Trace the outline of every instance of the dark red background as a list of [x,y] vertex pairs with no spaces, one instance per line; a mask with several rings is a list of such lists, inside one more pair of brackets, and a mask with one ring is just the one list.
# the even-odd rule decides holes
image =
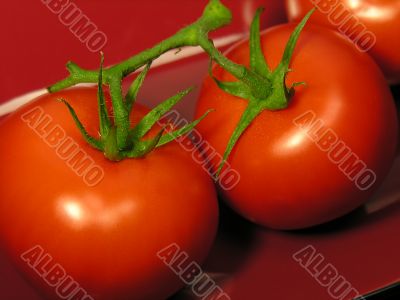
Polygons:
[[[399,160],[390,178],[377,197],[380,201],[393,203],[374,213],[367,213],[365,207],[335,222],[313,229],[295,232],[280,232],[259,228],[241,219],[226,208],[222,207],[221,228],[215,246],[206,265],[207,272],[222,274],[222,283],[233,299],[271,299],[275,300],[298,299],[331,299],[326,290],[291,258],[294,253],[310,244],[326,257],[326,261],[331,263],[361,292],[366,292],[400,279],[400,244],[398,230],[400,223],[399,187],[400,179],[400,164]],[[98,68],[99,56],[90,52],[58,19],[40,0],[25,1],[8,1],[3,3],[0,21],[0,35],[2,39],[1,59],[0,103],[35,89],[42,88],[66,75],[65,62],[71,59],[88,68]],[[155,0],[151,1],[107,0],[75,0],[78,7],[108,36],[108,42],[104,50],[107,64],[115,63],[169,36],[182,26],[191,22],[198,17],[207,0]],[[207,59],[203,56],[195,59],[153,71],[142,92],[142,97],[149,105],[190,85],[199,85],[207,70]],[[267,8],[263,18],[263,27],[286,21],[285,20],[282,0],[228,0],[224,1],[234,12],[234,25],[220,31],[217,36],[246,31],[249,24],[251,13],[260,3]],[[39,299],[31,288],[25,284],[4,257],[0,256],[0,299],[11,300],[17,299],[34,300]],[[194,93],[181,108],[187,116],[191,116],[196,94]],[[191,298],[183,292],[179,299]]]
[[[63,66],[69,60],[73,60],[88,68],[97,68],[99,63],[99,56],[92,53],[78,40],[40,0],[29,1],[7,1],[2,4],[2,11],[0,21],[0,35],[2,40],[0,52],[2,60],[1,65],[2,79],[0,83],[0,102],[29,91],[44,87],[67,74]],[[106,56],[106,64],[113,64],[151,46],[174,33],[183,26],[189,24],[199,17],[208,0],[156,0],[146,1],[124,0],[77,0],[73,2],[108,36],[108,43],[103,50]],[[267,8],[264,20],[264,26],[284,21],[284,10],[279,8],[283,7],[283,1],[277,0],[270,1],[256,0],[226,0],[225,2],[233,11],[235,21],[230,27],[219,31],[218,35],[247,30],[249,18],[256,7],[263,5]]]

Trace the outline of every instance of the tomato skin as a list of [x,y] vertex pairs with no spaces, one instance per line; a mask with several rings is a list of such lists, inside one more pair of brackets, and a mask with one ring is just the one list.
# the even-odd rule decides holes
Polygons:
[[[116,163],[108,161],[101,152],[93,149],[84,142],[64,105],[54,100],[63,98],[71,103],[90,133],[95,134],[98,128],[96,88],[77,88],[44,96],[15,113],[1,124],[0,159],[1,168],[0,173],[0,244],[25,276],[38,287],[48,299],[58,299],[53,288],[47,285],[19,256],[38,244],[58,263],[95,299],[165,299],[185,284],[157,256],[157,252],[174,243],[188,253],[190,261],[203,262],[214,239],[218,221],[218,209],[215,190],[211,179],[176,142],[163,146],[141,159],[129,159]],[[47,145],[38,135],[21,120],[22,115],[38,105],[52,118],[52,122],[61,126],[65,131],[104,171],[104,180],[90,188],[56,154],[55,150]],[[149,110],[137,104],[132,120],[133,124]]]
[[[399,31],[400,33],[400,2],[387,0],[365,0],[356,2],[352,0],[328,1],[323,0],[320,4],[322,6],[329,2],[328,6],[333,8],[342,3],[350,13],[349,15],[353,16],[366,27],[367,30],[373,33],[376,37],[376,44],[371,48],[369,52],[381,68],[389,82],[394,83],[400,83],[400,53],[398,50],[400,46]],[[286,0],[287,13],[290,21],[300,21],[313,7],[312,1],[306,0]],[[335,26],[328,18],[329,13],[325,14],[317,10],[310,19],[311,23],[327,26],[338,30],[340,24]]]
[[[333,31],[321,27],[307,26],[301,35],[295,51],[287,81],[288,86],[295,82],[305,81],[307,86],[299,86],[287,109],[279,111],[263,111],[246,130],[231,153],[229,163],[241,176],[238,185],[231,190],[222,192],[227,201],[235,210],[248,219],[265,226],[281,229],[294,229],[312,226],[334,219],[350,211],[365,202],[386,175],[393,161],[397,137],[397,119],[392,97],[381,72],[369,56],[354,49],[351,44]],[[310,110],[341,138],[377,175],[377,181],[370,190],[360,191],[317,146],[302,129],[295,126],[293,120]],[[212,106],[216,111],[198,126],[198,132],[222,155],[232,133],[247,105],[247,101],[230,95],[219,89],[211,78],[207,77],[204,82],[196,110],[197,117]],[[294,25],[287,24],[264,31],[261,38],[265,56],[272,70],[278,65],[290,34],[294,29]],[[249,44],[245,41],[236,45],[226,53],[227,57],[238,63],[249,65]],[[235,80],[227,72],[216,66],[213,71],[215,77],[224,81]]]

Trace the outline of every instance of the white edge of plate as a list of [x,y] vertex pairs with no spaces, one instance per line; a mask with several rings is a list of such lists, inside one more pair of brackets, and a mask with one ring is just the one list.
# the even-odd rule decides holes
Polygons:
[[[0,117],[4,116],[13,112],[24,105],[32,101],[36,98],[47,93],[47,89],[39,89],[25,94],[9,100],[2,104],[0,104]],[[195,56],[204,52],[200,47],[184,47],[180,51],[172,50],[167,52],[158,59],[153,62],[152,68],[157,67],[175,62],[186,58]],[[230,35],[218,38],[214,40],[214,43],[217,48],[226,46],[238,41],[247,35],[240,33],[236,33]],[[82,84],[79,86],[90,86],[93,84]]]

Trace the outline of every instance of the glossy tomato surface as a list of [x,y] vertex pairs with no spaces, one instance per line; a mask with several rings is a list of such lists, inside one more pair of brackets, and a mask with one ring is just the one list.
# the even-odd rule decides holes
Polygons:
[[[392,0],[364,0],[360,1],[348,0],[330,1],[324,0],[320,1],[300,0],[286,0],[287,10],[289,20],[300,21],[313,6],[313,1],[318,8],[309,21],[321,25],[328,26],[341,32],[356,44],[361,44],[364,40],[370,53],[381,68],[390,82],[395,83],[400,83],[400,47],[400,1]],[[370,42],[366,41],[371,38]]]
[[[296,48],[287,80],[288,87],[295,82],[304,81],[307,85],[298,87],[287,109],[279,111],[263,111],[247,129],[237,143],[228,161],[240,175],[240,182],[233,189],[223,192],[229,204],[242,215],[257,223],[274,228],[290,229],[307,227],[331,220],[350,211],[367,200],[386,175],[393,161],[397,137],[397,121],[394,103],[384,78],[376,65],[368,55],[355,50],[351,44],[333,31],[318,26],[307,26],[302,33]],[[211,78],[206,78],[202,89],[197,108],[198,116],[211,107],[216,111],[199,125],[198,130],[221,155],[248,102],[230,95],[219,89]],[[262,33],[262,45],[265,56],[272,69],[278,65],[289,37],[295,26],[288,24],[272,28]],[[324,133],[328,131],[343,143],[338,149],[347,148],[333,163],[327,150],[320,147],[326,140]],[[355,170],[363,164],[376,175],[376,181],[365,190],[358,189]],[[249,65],[249,44],[245,41],[234,46],[226,55],[235,62]],[[219,67],[214,67],[213,73],[219,80],[230,81],[235,80]],[[307,115],[314,118],[307,128],[295,125]],[[356,160],[345,166],[337,164],[345,153]]]
[[[176,142],[161,147],[141,159],[129,159],[116,163],[106,160],[101,152],[92,149],[83,141],[66,108],[55,99],[63,98],[71,103],[90,133],[96,134],[98,126],[96,90],[92,88],[77,88],[42,97],[8,117],[0,126],[0,160],[0,244],[29,281],[34,283],[45,296],[51,299],[61,299],[56,294],[56,286],[45,281],[52,281],[48,274],[56,263],[94,299],[164,299],[179,289],[184,283],[157,256],[157,252],[174,243],[187,253],[190,260],[200,263],[204,260],[213,241],[217,226],[218,210],[214,186],[209,177]],[[137,104],[132,119],[133,124],[149,110]],[[32,262],[35,247],[43,252]],[[67,295],[71,290],[66,289],[62,295]],[[51,256],[50,263],[45,259]],[[81,157],[89,158],[89,162]]]

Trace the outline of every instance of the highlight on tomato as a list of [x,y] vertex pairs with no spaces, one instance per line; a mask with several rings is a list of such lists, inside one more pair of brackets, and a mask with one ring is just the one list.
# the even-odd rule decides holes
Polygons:
[[215,62],[223,61],[222,67],[216,63],[204,82],[197,106],[197,117],[212,107],[216,110],[196,128],[218,152],[222,158],[213,158],[212,167],[221,174],[226,160],[240,174],[241,179],[234,189],[222,191],[227,203],[241,215],[258,224],[279,229],[298,229],[316,225],[332,220],[349,212],[367,201],[386,176],[393,162],[397,141],[398,123],[393,99],[384,77],[370,56],[357,50],[352,43],[334,31],[310,24],[305,26],[313,11],[309,12],[299,25],[287,24],[271,28],[259,34],[260,10],[253,22],[250,38],[235,45],[225,53],[227,59],[216,57]]
[[323,0],[286,0],[287,13],[290,21],[299,21],[306,15],[309,10],[315,6],[317,9],[316,13],[309,19],[311,23],[322,25],[333,29],[340,33],[353,42],[354,46],[361,51],[367,51],[381,68],[390,83],[400,83],[400,46],[399,31],[400,33],[400,1],[372,0],[355,1],[351,0],[341,0],[337,1]]
[[[63,99],[72,105],[89,133],[95,135],[98,129],[97,104],[97,90],[93,88],[74,88],[41,97],[10,116],[1,124],[0,177],[0,234],[1,244],[15,264],[28,280],[34,284],[47,299],[62,299],[75,293],[94,297],[82,299],[164,299],[185,285],[155,254],[172,243],[176,243],[195,261],[201,263],[205,259],[214,239],[218,222],[218,207],[213,184],[209,177],[176,142],[159,147],[140,159],[127,159],[117,162],[106,159],[103,154],[85,142],[66,109],[56,100]],[[136,104],[130,119],[135,125],[149,113],[149,109]],[[161,128],[154,126],[146,138],[153,138]]]
[[[137,96],[153,61],[165,52],[185,46],[195,46],[198,40],[208,40],[208,33],[230,23],[232,13],[218,1],[211,0],[198,20],[161,43],[118,64],[104,68],[102,58],[99,70],[86,70],[71,62],[67,63],[68,77],[50,86],[47,94],[33,101],[6,118],[0,125],[0,245],[26,279],[36,287],[39,293],[48,299],[87,299],[108,300],[143,299],[165,300],[187,283],[157,255],[169,245],[177,245],[186,260],[199,265],[204,261],[212,245],[218,225],[218,208],[215,187],[208,173],[178,143],[177,139],[190,143],[184,136],[209,114],[179,128],[172,128],[159,120],[192,89],[182,91],[151,109],[136,103]],[[123,78],[142,68],[126,93],[122,88]],[[92,83],[96,87],[74,87],[80,83]]]

